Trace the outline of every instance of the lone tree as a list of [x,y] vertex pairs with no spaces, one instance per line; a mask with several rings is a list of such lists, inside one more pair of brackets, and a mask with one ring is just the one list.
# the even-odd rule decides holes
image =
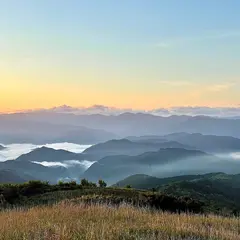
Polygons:
[[98,182],[100,188],[104,188],[107,187],[107,183],[104,181],[100,179]]

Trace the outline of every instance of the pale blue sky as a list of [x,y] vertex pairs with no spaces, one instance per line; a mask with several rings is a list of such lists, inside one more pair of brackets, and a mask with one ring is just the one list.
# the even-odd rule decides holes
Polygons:
[[[58,105],[64,103],[72,105],[90,105],[95,103],[126,107],[134,107],[153,108],[159,106],[188,105],[238,105],[240,101],[239,97],[240,77],[240,0],[168,0],[162,1],[124,0],[120,1],[110,0],[0,0],[0,7],[0,76],[2,87],[0,108],[23,108]],[[41,99],[47,88],[52,97]],[[65,99],[60,98],[63,88],[65,92]],[[28,104],[33,97],[33,104]],[[74,98],[72,94],[80,94]]]

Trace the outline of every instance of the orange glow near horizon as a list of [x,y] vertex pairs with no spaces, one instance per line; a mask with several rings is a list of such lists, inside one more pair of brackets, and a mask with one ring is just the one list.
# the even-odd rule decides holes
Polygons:
[[159,91],[134,91],[131,89],[123,90],[125,89],[104,89],[104,85],[102,88],[91,88],[91,86],[68,85],[62,84],[55,85],[45,84],[11,84],[0,89],[0,112],[12,112],[22,110],[45,108],[49,108],[66,104],[67,105],[75,107],[88,107],[97,104],[120,108],[142,109],[149,110],[162,107],[167,108],[177,106],[207,106],[211,107],[228,106],[237,106],[237,102],[227,102],[228,94],[226,94],[204,90],[197,90],[196,88],[186,89],[177,89],[177,92],[173,89],[159,89]]
[[96,104],[120,108],[125,108],[150,110],[158,108],[167,108],[177,106],[200,106],[219,107],[238,106],[239,96],[237,83],[209,83],[196,81],[188,82],[173,78],[168,81],[156,80],[149,82],[147,77],[132,78],[125,74],[120,75],[112,72],[97,74],[89,69],[75,69],[71,71],[66,68],[57,68],[46,69],[25,67],[21,68],[13,69],[9,66],[1,69],[0,78],[5,80],[1,81],[0,94],[0,112],[10,112],[33,109],[46,108],[63,105],[67,105],[75,107],[88,107]]

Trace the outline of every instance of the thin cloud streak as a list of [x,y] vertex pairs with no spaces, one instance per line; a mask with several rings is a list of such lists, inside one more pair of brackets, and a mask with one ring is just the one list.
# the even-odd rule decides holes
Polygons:
[[222,83],[211,84],[205,85],[207,84],[203,85],[202,84],[188,81],[159,81],[160,84],[163,84],[168,85],[173,87],[190,86],[196,87],[198,88],[202,88],[204,92],[205,91],[218,92],[226,91],[233,87],[237,83],[232,82]]
[[173,86],[192,86],[196,85],[195,83],[187,81],[159,81],[159,83],[168,85]]
[[208,40],[218,40],[230,38],[240,37],[240,31],[229,31],[231,32],[226,32],[222,33],[205,35],[200,36],[186,37],[180,37],[175,39],[171,39],[163,41],[161,41],[154,46],[161,48],[165,48],[178,45],[187,44],[187,43],[203,41]]
[[218,84],[212,85],[208,87],[208,90],[214,92],[220,92],[228,90],[236,84],[233,83],[227,83],[223,84]]

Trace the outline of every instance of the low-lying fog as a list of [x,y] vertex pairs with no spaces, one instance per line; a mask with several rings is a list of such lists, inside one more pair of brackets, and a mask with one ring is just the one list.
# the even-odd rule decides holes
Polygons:
[[240,152],[236,152],[234,153],[215,155],[219,158],[209,157],[204,157],[200,159],[197,162],[195,158],[191,158],[169,163],[162,165],[158,168],[154,168],[150,169],[151,171],[150,175],[162,177],[166,177],[179,175],[194,174],[201,174],[213,172],[223,172],[229,174],[236,174],[240,173]]
[[81,145],[65,142],[63,143],[58,143],[42,145],[26,144],[12,144],[8,145],[0,144],[1,145],[5,147],[7,147],[1,151],[0,152],[0,162],[3,161],[16,159],[17,158],[23,154],[29,153],[30,152],[37,148],[43,147],[43,146],[57,150],[61,149],[76,153],[81,153],[86,149],[92,145]]
[[68,161],[58,162],[47,162],[45,161],[41,162],[37,162],[33,161],[34,163],[43,165],[44,166],[48,167],[61,166],[67,168],[73,167],[78,165],[86,168],[86,169],[90,167],[94,162],[91,162],[87,160],[80,161],[78,160],[66,160]]
[[226,154],[222,154],[216,155],[221,158],[226,158],[226,157],[230,158],[234,160],[240,160],[240,152],[231,152],[233,153]]

